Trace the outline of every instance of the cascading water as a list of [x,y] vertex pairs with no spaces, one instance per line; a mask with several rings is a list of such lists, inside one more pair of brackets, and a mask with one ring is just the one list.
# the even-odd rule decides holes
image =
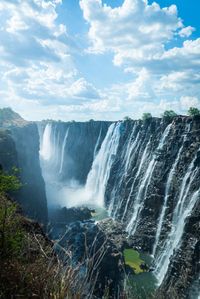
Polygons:
[[[127,225],[127,229],[128,233],[133,235],[135,233],[139,220],[140,213],[144,203],[144,201],[146,197],[148,189],[156,164],[156,157],[154,154],[153,157],[143,177],[138,191],[137,196],[134,202],[134,210],[131,219]],[[168,136],[172,125],[170,123],[165,130],[163,134],[160,142],[156,150],[157,151],[158,151],[162,150],[166,140]],[[144,165],[140,164],[139,170]],[[146,158],[146,154],[145,152],[145,156]]]
[[[121,122],[113,123],[105,131],[101,122],[97,127],[93,124],[94,131],[93,136],[87,128],[89,142],[93,142],[92,147],[88,146],[88,151],[83,152],[90,155],[90,170],[87,176],[86,185],[74,187],[81,192],[75,194],[69,206],[75,206],[74,198],[80,198],[78,205],[84,204],[94,206],[107,207],[109,215],[125,223],[129,234],[140,248],[147,245],[147,251],[153,252],[155,269],[154,273],[160,285],[166,276],[167,268],[171,269],[171,262],[177,249],[182,247],[182,237],[185,241],[185,228],[186,218],[190,219],[199,197],[197,178],[199,172],[198,163],[196,162],[198,137],[195,133],[198,127],[191,122],[180,119],[166,127],[159,143],[160,132],[166,122],[155,120],[145,124],[140,121]],[[43,133],[40,152],[43,165],[45,165],[49,176],[49,169],[57,178],[56,184],[60,188],[69,182],[64,179],[71,161],[70,151],[76,151],[74,156],[78,161],[78,166],[82,145],[77,152],[76,145],[80,143],[79,134],[74,140],[74,124],[60,126],[54,122],[46,125]],[[68,200],[69,194],[64,193],[64,197]],[[78,127],[78,135],[83,129]],[[187,149],[191,141],[191,150]],[[56,198],[60,196],[57,189]]]
[[51,124],[47,124],[45,127],[44,132],[42,138],[40,153],[42,159],[47,161],[50,160],[50,159],[52,155],[51,138],[52,130],[52,126]]
[[171,230],[162,248],[160,255],[156,258],[155,263],[156,267],[155,272],[159,284],[161,284],[167,272],[168,267],[170,262],[170,258],[180,245],[181,240],[184,230],[185,222],[186,218],[190,215],[198,199],[200,194],[198,189],[189,199],[188,197],[191,185],[196,175],[196,169],[194,166],[195,157],[191,163],[183,179],[181,184],[180,191],[177,203],[173,213],[172,226]]
[[88,175],[88,176],[85,188],[86,192],[88,193],[91,200],[95,205],[100,206],[104,206],[104,198],[107,182],[109,178],[111,168],[116,155],[120,137],[120,132],[121,122],[118,122],[111,125],[108,130],[107,134],[95,159],[93,162],[92,167]]
[[99,133],[99,136],[98,136],[96,144],[94,149],[93,160],[94,160],[97,154],[99,146],[100,146],[100,141],[102,133],[102,127]]
[[159,242],[164,219],[167,207],[167,205],[169,194],[172,182],[173,182],[173,178],[175,174],[178,163],[179,163],[180,157],[182,153],[185,141],[186,141],[187,135],[190,130],[190,126],[189,126],[187,127],[186,128],[186,132],[183,137],[183,141],[181,146],[178,152],[177,156],[168,176],[167,182],[166,185],[164,197],[164,201],[159,219],[157,228],[156,233],[155,241],[153,249],[152,255],[155,256],[156,252]]
[[64,157],[66,144],[69,132],[69,128],[67,128],[67,130],[65,134],[64,140],[62,146],[61,154],[61,158],[60,165],[59,174],[62,174],[63,169]]

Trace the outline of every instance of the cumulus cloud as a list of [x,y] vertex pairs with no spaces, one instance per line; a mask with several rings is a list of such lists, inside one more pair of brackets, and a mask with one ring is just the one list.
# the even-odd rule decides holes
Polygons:
[[[90,44],[88,51],[95,54],[102,54],[108,52],[113,53],[113,61],[114,65],[119,66],[126,72],[133,74],[133,80],[128,83],[123,84],[120,89],[125,91],[123,95],[128,101],[133,103],[132,110],[135,108],[140,110],[138,102],[142,103],[143,110],[149,108],[152,112],[157,114],[167,107],[175,107],[179,113],[185,110],[187,106],[183,99],[188,97],[193,100],[194,105],[199,103],[193,99],[198,99],[200,87],[200,38],[193,40],[186,40],[195,29],[191,26],[185,27],[182,20],[178,15],[178,11],[176,6],[172,5],[168,7],[162,8],[155,2],[150,5],[147,0],[124,0],[122,6],[116,8],[112,8],[102,2],[102,0],[80,0],[80,5],[85,19],[89,25],[88,37]],[[184,40],[182,46],[177,47],[173,46],[180,37]]]
[[181,20],[177,15],[177,9],[175,5],[162,9],[155,1],[152,5],[148,5],[147,1],[139,0],[125,0],[122,6],[117,8],[111,8],[105,4],[103,5],[101,0],[81,0],[80,5],[83,11],[84,17],[90,25],[89,33],[88,34],[91,42],[91,46],[89,50],[99,53],[111,50],[115,53],[114,62],[117,66],[123,64],[125,60],[129,59],[140,60],[144,58],[149,59],[155,55],[163,51],[163,44],[171,40],[177,31],[183,28],[183,24]]
[[[80,5],[84,18],[87,22],[87,41],[80,47],[74,42],[75,38],[69,35],[69,29],[66,25],[59,22],[57,9],[63,0],[0,0],[0,77],[0,106],[11,106],[25,117],[32,119],[38,119],[50,117],[57,119],[119,119],[126,115],[138,118],[142,112],[149,111],[158,116],[166,109],[173,109],[183,114],[191,105],[199,106],[200,74],[200,37],[195,40],[189,38],[195,29],[191,26],[185,27],[175,4],[162,9],[156,2],[149,4],[147,0],[125,0],[121,6],[113,8],[103,3],[103,0],[80,0]],[[113,59],[112,84],[104,88],[95,86],[95,78],[93,78],[93,84],[86,79],[75,64],[74,55],[84,58],[95,54],[97,61],[101,55],[102,66],[108,60],[102,58],[107,54]],[[119,69],[125,76],[129,75],[129,80],[117,81],[115,77],[115,68]],[[94,67],[85,63],[86,74]],[[85,30],[81,38],[85,39]],[[91,79],[91,73],[86,77]]]
[[[36,116],[41,113],[45,106],[68,105],[78,105],[99,98],[100,96],[96,88],[94,87],[81,76],[74,64],[72,52],[74,51],[72,44],[65,25],[56,23],[57,17],[56,7],[63,1],[59,0],[44,1],[46,0],[20,0],[6,1],[2,0],[0,3],[0,37],[1,41],[0,50],[0,74],[2,78],[0,82],[1,94],[1,105],[11,105],[24,115],[24,111],[29,110],[31,116],[33,108],[35,112]],[[48,108],[49,112],[53,108]]]

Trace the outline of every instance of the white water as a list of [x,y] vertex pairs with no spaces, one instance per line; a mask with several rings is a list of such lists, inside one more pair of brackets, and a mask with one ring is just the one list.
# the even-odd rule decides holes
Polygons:
[[158,284],[161,284],[167,272],[170,261],[170,257],[173,255],[174,251],[179,248],[184,230],[186,218],[190,215],[199,197],[199,191],[194,192],[190,199],[188,199],[190,188],[193,181],[196,175],[196,169],[194,169],[194,159],[191,163],[183,179],[180,187],[180,191],[178,200],[176,206],[174,210],[172,222],[172,227],[167,239],[164,243],[163,248],[160,254],[157,258],[155,262],[156,267],[155,274],[158,280]]
[[85,188],[86,192],[89,196],[91,202],[98,206],[104,206],[104,199],[107,182],[110,175],[110,171],[116,155],[119,143],[120,135],[120,130],[121,122],[111,124],[108,130],[107,134],[95,159],[93,162],[92,167],[88,175],[88,176]]
[[64,157],[66,145],[67,140],[69,132],[69,128],[68,127],[64,138],[64,140],[62,146],[61,154],[61,158],[60,165],[59,174],[62,174],[63,169]]
[[47,124],[45,127],[43,135],[41,147],[40,152],[40,154],[43,160],[48,160],[46,161],[50,160],[50,159],[52,155],[51,138],[52,130],[52,126],[51,124]]
[[165,190],[164,201],[160,216],[156,233],[155,241],[152,254],[154,257],[155,255],[160,238],[160,236],[162,228],[163,222],[165,215],[165,214],[167,207],[167,203],[169,195],[169,193],[172,181],[175,174],[175,171],[180,158],[181,153],[183,148],[183,144],[179,151],[176,159],[169,174],[167,181]]
[[122,168],[119,172],[123,172],[119,180],[118,188],[115,188],[115,185],[111,193],[111,200],[113,204],[112,205],[112,211],[110,211],[110,213],[113,217],[114,218],[116,217],[117,213],[121,208],[123,201],[121,201],[119,200],[115,208],[114,206],[114,202],[115,202],[117,198],[117,194],[116,193],[118,189],[120,189],[124,181],[125,176],[126,177],[130,164],[130,156],[132,156],[133,152],[134,149],[138,139],[138,133],[134,141],[131,146],[131,143],[133,140],[137,126],[135,122],[133,127],[132,132],[129,138],[128,142],[124,148],[126,148],[125,149],[122,154]]
[[99,136],[98,136],[96,144],[94,149],[93,160],[94,160],[97,154],[97,152],[99,145],[101,137],[102,131],[102,127],[99,133]]
[[163,224],[164,219],[167,207],[167,204],[170,190],[172,182],[173,182],[173,178],[175,174],[176,168],[180,159],[181,154],[187,137],[187,134],[190,130],[190,126],[189,124],[186,128],[186,132],[184,135],[182,145],[178,152],[178,154],[172,167],[168,176],[167,182],[166,185],[164,197],[164,201],[159,219],[157,228],[156,233],[155,241],[153,249],[152,255],[155,256],[156,252],[159,242]]
[[[134,209],[133,214],[127,226],[127,231],[128,233],[133,235],[135,232],[139,222],[140,217],[139,217],[147,194],[148,188],[150,184],[153,173],[157,162],[156,161],[156,157],[154,154],[153,157],[149,164],[146,172],[145,173],[141,183],[138,191],[137,196],[134,202]],[[166,140],[168,136],[172,125],[170,123],[166,128],[164,132],[157,148],[156,151],[161,150],[162,150]],[[141,163],[139,169],[143,166]]]
[[[130,192],[126,202],[126,204],[122,218],[122,220],[123,220],[127,212],[127,211],[131,197],[135,184],[135,183],[140,175],[140,174],[142,170],[142,168],[148,156],[148,150],[150,142],[150,139],[146,146],[144,151],[140,162],[139,167],[136,174],[132,184]],[[127,228],[128,230],[128,227]]]

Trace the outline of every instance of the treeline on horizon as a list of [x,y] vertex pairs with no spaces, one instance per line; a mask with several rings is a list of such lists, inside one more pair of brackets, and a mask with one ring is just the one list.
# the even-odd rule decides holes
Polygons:
[[[179,115],[174,111],[172,110],[166,110],[161,116],[162,118],[169,119],[169,120],[174,118],[175,117]],[[190,107],[187,113],[187,115],[192,117],[196,117],[200,116],[200,110],[198,108],[194,107]],[[143,112],[142,119],[143,121],[148,120],[154,117],[153,116],[151,113],[147,112],[145,112],[144,114]],[[124,117],[125,122],[126,121],[131,120],[133,119],[128,116]]]

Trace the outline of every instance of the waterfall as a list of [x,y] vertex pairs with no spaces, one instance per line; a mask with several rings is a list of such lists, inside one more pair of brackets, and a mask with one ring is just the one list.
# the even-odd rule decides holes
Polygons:
[[[128,233],[133,235],[135,232],[139,222],[140,218],[139,216],[143,206],[151,180],[157,161],[156,162],[156,157],[154,154],[153,157],[149,164],[149,165],[142,179],[136,198],[134,202],[134,210],[131,218],[127,226],[127,231]],[[169,134],[172,124],[169,124],[166,128],[164,132],[157,148],[156,151],[162,150],[164,146],[166,140]],[[142,163],[140,164],[139,171],[139,173],[143,165],[143,161],[141,161]],[[148,148],[146,147],[145,151]],[[146,154],[145,152],[145,156],[146,158]]]
[[172,223],[172,227],[170,233],[165,241],[160,254],[156,259],[155,263],[156,265],[155,274],[158,280],[158,283],[161,284],[167,272],[170,261],[170,257],[173,255],[174,251],[179,248],[184,230],[186,218],[190,215],[199,197],[199,190],[192,194],[191,198],[188,198],[189,193],[191,185],[196,175],[196,168],[194,168],[194,163],[196,156],[189,166],[187,171],[182,181],[180,188],[179,196],[177,202],[176,206],[173,213]]
[[94,160],[97,154],[100,143],[102,131],[102,129],[101,127],[99,134],[99,136],[98,136],[96,144],[94,149],[93,160]]
[[158,244],[159,244],[160,236],[162,228],[166,210],[167,209],[167,205],[170,189],[173,178],[175,174],[176,168],[180,159],[181,154],[184,146],[185,140],[186,142],[187,135],[190,130],[190,126],[189,124],[186,128],[186,132],[183,137],[183,141],[181,146],[178,152],[177,156],[173,165],[168,176],[167,182],[166,185],[164,197],[164,201],[159,219],[157,228],[156,233],[155,241],[153,249],[152,255],[155,256]]
[[116,155],[119,143],[121,122],[111,124],[109,128],[106,136],[103,142],[99,151],[94,160],[90,171],[88,175],[86,184],[85,189],[88,193],[91,201],[95,202],[97,205],[102,206],[104,205],[104,200],[105,192],[108,180],[110,175],[110,171]]
[[47,161],[50,160],[50,159],[52,155],[51,138],[52,130],[52,125],[48,123],[45,127],[43,135],[41,147],[40,152],[41,157],[45,160]]
[[[126,201],[126,204],[122,218],[122,220],[123,220],[127,212],[127,211],[131,197],[135,184],[135,183],[140,175],[142,168],[148,156],[148,150],[150,143],[150,138],[149,141],[146,146],[144,151],[140,162],[139,167],[136,174],[132,184],[130,192],[128,197]],[[128,227],[127,228],[128,230]]]
[[152,255],[155,256],[155,255],[160,238],[161,231],[165,214],[167,207],[167,203],[169,195],[170,187],[171,187],[171,183],[173,179],[176,169],[178,163],[180,158],[181,152],[182,154],[183,145],[183,143],[179,151],[175,161],[169,174],[167,181],[165,190],[164,201],[163,205],[159,219],[158,226],[156,232],[155,242],[154,245]]
[[[124,147],[120,160],[122,160],[120,173],[122,173],[125,175],[121,175],[119,180],[118,187],[117,189],[114,185],[114,187],[111,194],[111,200],[112,204],[110,207],[110,213],[113,217],[114,218],[116,217],[117,213],[121,208],[123,201],[119,201],[116,206],[116,208],[114,205],[116,201],[117,197],[117,193],[118,189],[120,189],[126,177],[130,164],[130,158],[132,155],[138,140],[139,132],[136,137],[135,139],[134,137],[137,126],[137,124],[135,121],[133,128],[133,129],[128,140],[128,141]],[[131,142],[133,141],[134,139],[134,141],[131,146]]]
[[66,132],[62,146],[61,154],[61,158],[60,165],[59,174],[62,174],[63,169],[64,157],[66,145],[67,140],[69,132],[69,127],[68,127]]

